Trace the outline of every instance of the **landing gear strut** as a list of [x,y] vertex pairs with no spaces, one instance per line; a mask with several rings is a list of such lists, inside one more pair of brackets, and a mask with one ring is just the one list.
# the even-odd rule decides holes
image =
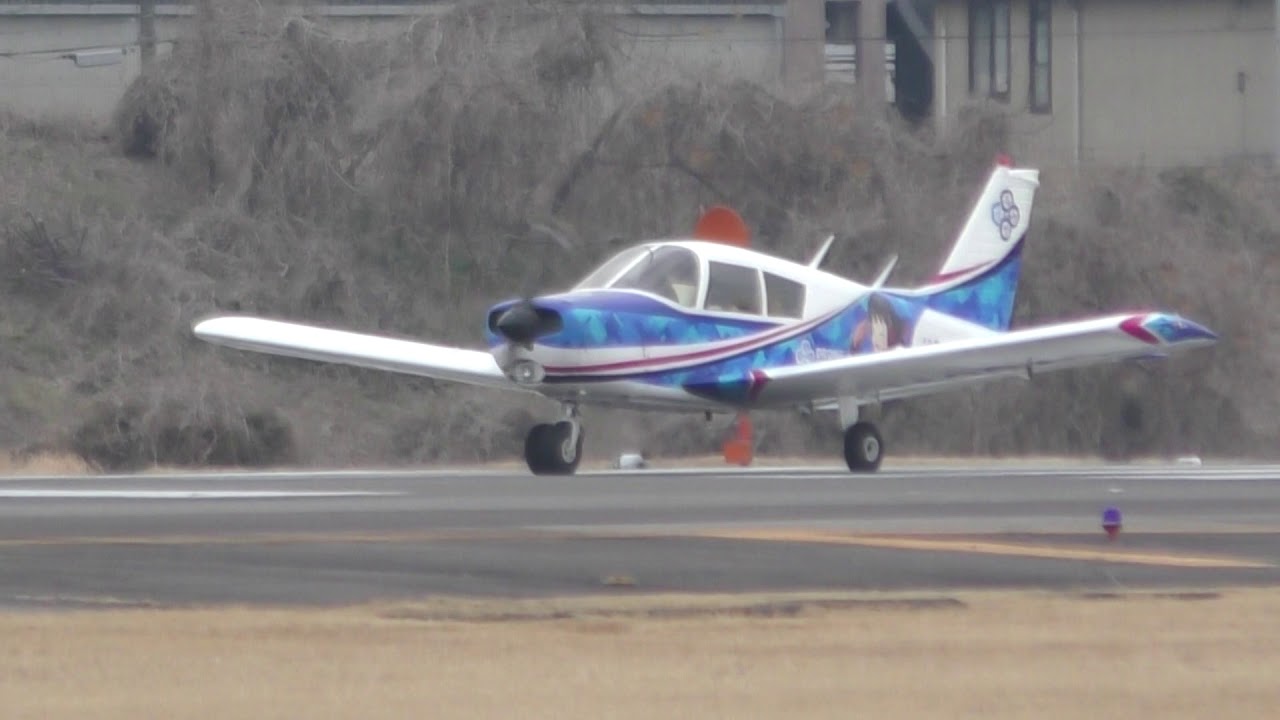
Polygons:
[[583,442],[583,434],[576,407],[566,406],[565,419],[555,423],[544,423],[533,426],[526,437],[525,446],[525,459],[530,471],[536,475],[570,475],[576,471],[581,457]]
[[884,448],[882,439],[874,424],[867,422],[857,422],[845,429],[844,442],[844,455],[849,469],[854,472],[875,472],[880,466]]

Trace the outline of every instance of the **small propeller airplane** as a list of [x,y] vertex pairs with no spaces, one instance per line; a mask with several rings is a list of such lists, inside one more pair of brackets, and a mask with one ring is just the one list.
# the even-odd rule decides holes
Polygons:
[[223,316],[197,322],[193,332],[201,339],[232,348],[409,374],[482,386],[535,392],[562,404],[560,421],[535,425],[525,438],[525,460],[534,474],[571,474],[578,468],[584,442],[579,406],[592,405],[650,410],[740,414],[759,409],[835,410],[844,429],[844,457],[851,472],[877,471],[884,455],[884,442],[874,424],[859,420],[859,408],[880,402],[938,392],[1002,378],[1029,378],[1044,372],[1126,360],[1169,356],[1174,352],[1213,344],[1218,337],[1209,329],[1177,315],[1160,312],[1129,313],[1009,330],[1025,238],[1040,177],[1037,170],[1014,168],[1006,158],[998,162],[943,266],[927,285],[911,289],[884,287],[896,257],[869,287],[820,269],[834,237],[829,237],[809,263],[801,264],[748,249],[750,231],[734,211],[718,206],[704,213],[690,238],[645,242],[617,253],[568,291],[499,303],[486,314],[487,351],[442,346],[253,317]]

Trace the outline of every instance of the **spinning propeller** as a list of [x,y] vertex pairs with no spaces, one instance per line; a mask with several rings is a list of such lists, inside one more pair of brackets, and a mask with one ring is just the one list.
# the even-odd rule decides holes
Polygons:
[[[519,300],[502,309],[493,311],[488,318],[489,329],[507,340],[506,345],[494,355],[504,371],[517,382],[536,383],[541,381],[544,372],[534,363],[520,360],[516,347],[530,349],[538,338],[560,331],[563,327],[563,320],[558,312],[535,304],[535,284],[539,284],[545,274],[545,260],[550,254],[543,252],[544,263],[522,263],[523,279]],[[529,222],[523,234],[509,237],[512,252],[517,242],[537,241],[571,254],[577,245],[568,232],[545,224]]]

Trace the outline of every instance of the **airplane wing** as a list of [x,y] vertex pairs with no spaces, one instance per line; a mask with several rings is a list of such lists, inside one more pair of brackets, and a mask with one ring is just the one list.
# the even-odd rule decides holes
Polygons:
[[1213,344],[1218,337],[1203,326],[1173,315],[1155,313],[1139,315],[1123,315],[1045,326],[955,342],[898,349],[807,364],[753,370],[749,377],[722,381],[713,394],[708,387],[687,388],[692,392],[758,406],[780,406],[822,402],[843,396],[866,401],[892,400],[946,390],[988,380],[1011,377],[1028,378],[1038,373],[1130,359],[1164,357],[1176,351]]
[[504,389],[522,389],[504,375],[491,354],[487,352],[442,346],[372,335],[354,333],[299,324],[243,316],[224,316],[198,322],[193,329],[195,335],[205,341],[238,349],[325,362],[330,362]]

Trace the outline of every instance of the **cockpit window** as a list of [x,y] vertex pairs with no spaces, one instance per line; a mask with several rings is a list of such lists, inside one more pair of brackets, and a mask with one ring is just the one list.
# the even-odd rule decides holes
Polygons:
[[697,303],[700,273],[698,259],[693,252],[685,248],[674,246],[661,246],[648,251],[648,258],[643,258],[611,286],[615,288],[640,290],[656,294],[686,307],[693,307]]
[[712,311],[732,312],[754,314],[762,314],[762,303],[760,283],[760,273],[756,269],[712,261],[709,265],[709,275],[705,309]]
[[615,277],[639,257],[647,252],[646,248],[641,246],[626,249],[612,257],[577,284],[576,289],[590,289],[606,287]]
[[767,313],[771,316],[793,318],[800,318],[803,314],[806,290],[805,285],[770,273],[764,272],[767,301]]

